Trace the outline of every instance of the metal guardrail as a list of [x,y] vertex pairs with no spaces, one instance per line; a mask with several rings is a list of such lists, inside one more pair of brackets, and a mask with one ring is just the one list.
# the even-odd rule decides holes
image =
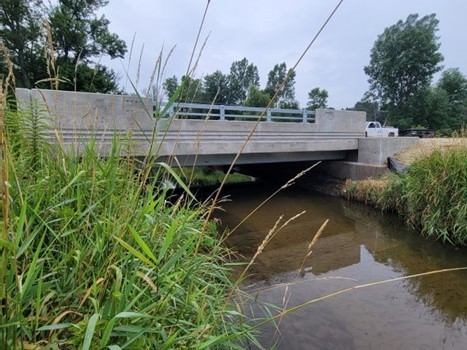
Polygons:
[[261,117],[261,121],[272,122],[292,122],[315,123],[315,112],[304,109],[290,109],[270,108],[256,107],[234,106],[187,103],[175,103],[168,108],[167,116],[179,119],[203,119],[216,120],[239,121],[257,120]]

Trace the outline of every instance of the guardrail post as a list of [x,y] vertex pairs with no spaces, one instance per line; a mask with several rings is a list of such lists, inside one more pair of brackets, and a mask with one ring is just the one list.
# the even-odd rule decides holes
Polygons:
[[271,116],[271,114],[270,109],[267,109],[266,114],[266,121],[270,122],[272,121]]
[[174,109],[174,105],[172,104],[173,105],[169,106],[168,112],[169,118],[172,118],[173,117],[175,112]]
[[304,108],[302,109],[303,113],[303,122],[306,123],[307,123],[308,117],[308,111]]
[[222,105],[220,107],[220,120],[225,120],[225,107],[226,106]]

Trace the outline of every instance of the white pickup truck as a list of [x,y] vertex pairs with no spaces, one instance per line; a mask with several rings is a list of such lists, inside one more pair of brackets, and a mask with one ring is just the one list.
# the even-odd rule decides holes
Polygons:
[[397,137],[399,133],[399,129],[392,127],[382,127],[380,123],[381,122],[372,121],[366,123],[366,129],[365,136],[368,137]]

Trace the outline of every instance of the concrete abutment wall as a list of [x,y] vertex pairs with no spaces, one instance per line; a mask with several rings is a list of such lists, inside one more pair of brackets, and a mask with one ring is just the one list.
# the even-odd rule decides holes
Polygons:
[[323,163],[320,167],[320,171],[339,179],[345,179],[360,180],[378,177],[389,172],[387,165],[387,158],[392,157],[401,151],[417,144],[420,142],[419,138],[405,137],[399,137],[395,138],[360,138],[358,141],[358,150],[357,159],[354,158],[343,161],[328,161]]

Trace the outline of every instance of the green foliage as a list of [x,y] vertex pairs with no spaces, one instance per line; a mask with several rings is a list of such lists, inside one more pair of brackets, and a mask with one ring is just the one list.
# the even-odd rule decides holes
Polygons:
[[203,103],[204,99],[203,94],[203,88],[202,83],[200,79],[196,79],[186,75],[181,78],[181,89],[180,96],[177,102],[196,103]]
[[228,77],[218,70],[213,73],[207,75],[204,77],[203,88],[203,101],[206,103],[211,103],[223,105],[228,104],[229,90],[229,82]]
[[257,87],[256,86],[252,86],[249,90],[247,97],[244,103],[245,106],[250,107],[267,107],[268,104],[271,98],[271,96],[267,93],[261,90]]
[[308,96],[307,109],[311,110],[315,110],[319,108],[326,108],[327,106],[328,91],[324,89],[321,90],[320,88],[316,87],[311,90],[308,94]]
[[425,95],[421,99],[422,105],[419,111],[420,119],[420,123],[430,128],[435,129],[438,136],[448,136],[457,130],[461,130],[463,126],[467,124],[467,79],[458,68],[451,68],[442,72],[441,78],[436,84],[426,91]]
[[[206,167],[204,168],[186,168],[174,169],[177,174],[185,181],[183,182],[190,184],[190,186],[210,186],[219,185],[224,179],[226,175],[224,172],[218,169],[210,167]],[[245,175],[238,173],[231,173],[228,177],[225,182],[227,184],[243,183],[248,182],[252,182],[253,180],[252,176]]]
[[[109,2],[102,0],[60,0],[48,9],[41,0],[6,0],[2,5],[2,15],[3,25],[1,31],[15,67],[16,83],[18,87],[34,87],[38,81],[51,78],[59,79],[60,83],[57,87],[63,90],[72,90],[98,92],[118,92],[117,78],[114,72],[106,67],[94,63],[95,59],[103,55],[107,55],[111,58],[123,57],[127,50],[125,42],[108,29],[110,22],[103,16],[97,17],[96,12]],[[42,23],[47,19],[50,24],[52,42],[47,44],[43,36]],[[48,45],[48,53],[55,56],[47,63],[44,54],[45,49],[44,45]],[[48,64],[53,64],[57,77],[47,70]],[[2,66],[3,74],[7,68]]]
[[[0,27],[0,36],[9,53],[11,60],[15,63],[14,67],[14,71],[16,79],[16,85],[31,88],[36,80],[46,78],[46,68],[43,45],[39,34],[41,30],[41,19],[44,15],[44,8],[41,0],[5,0],[1,2],[0,20],[2,24]],[[6,76],[7,72],[7,68],[5,64],[5,60],[0,60],[1,75]]]
[[[198,79],[190,77],[182,77],[183,92],[178,99],[179,102],[206,103],[211,103],[229,105],[234,105],[243,104],[247,106],[262,107],[267,106],[270,100],[290,72],[290,76],[284,87],[279,93],[274,102],[274,106],[282,108],[299,109],[298,103],[295,99],[295,92],[294,88],[295,80],[295,71],[287,70],[286,63],[276,64],[273,69],[269,72],[267,85],[265,89],[261,90],[259,86],[259,76],[257,67],[244,58],[242,60],[233,62],[230,68],[230,73],[227,75],[218,70],[211,74],[205,76],[202,82]],[[163,85],[165,92],[168,97],[172,96],[178,88],[178,78],[174,76],[166,79]]]
[[[109,157],[99,158],[94,141],[77,157],[63,153],[62,145],[45,146],[46,128],[40,125],[40,113],[23,121],[24,115],[9,111],[6,125],[9,143],[8,161],[10,210],[6,235],[0,241],[3,257],[0,273],[3,306],[0,310],[0,349],[18,349],[40,347],[52,349],[189,349],[241,347],[241,340],[251,332],[233,302],[227,304],[225,299],[234,286],[227,267],[227,252],[210,224],[208,231],[202,234],[204,209],[201,204],[181,199],[172,205],[162,183],[162,178],[173,174],[161,167],[152,179],[147,177],[148,169],[132,160],[118,157],[120,147],[116,137]],[[29,140],[32,135],[36,138],[33,149]]]
[[[99,65],[91,66],[83,63],[73,64],[70,62],[63,62],[59,66],[59,74],[60,80],[55,87],[61,90],[72,91],[101,92],[99,93],[120,93],[122,92],[117,83],[117,76],[113,70],[105,66]],[[51,83],[46,81],[37,83],[36,86],[40,88],[49,88]]]
[[177,102],[188,103],[204,103],[204,90],[202,82],[200,79],[196,79],[190,76],[182,75],[180,85],[177,78],[174,74],[174,76],[167,78],[163,83],[163,87],[165,95],[170,99],[179,91],[179,95],[176,99]]
[[[238,105],[242,104],[246,97],[251,86],[259,86],[259,76],[257,67],[253,64],[249,64],[248,59],[244,58],[242,60],[233,62],[230,68],[230,73],[227,75],[218,70],[211,74],[206,75],[202,81],[189,77],[182,77],[182,82],[185,81],[184,92],[178,100],[181,102],[206,103],[211,103],[229,105]],[[166,96],[170,98],[175,92],[179,85],[176,75],[166,79],[163,86]]]
[[451,125],[449,115],[449,98],[447,92],[443,89],[437,87],[433,87],[426,91],[425,102],[426,126],[432,128],[436,130],[439,136],[439,132],[447,132],[447,136],[451,134]]
[[177,77],[174,74],[173,76],[168,78],[163,82],[163,86],[164,94],[170,99],[175,93],[179,87],[179,85]]
[[441,120],[433,120],[433,122],[439,122],[445,129],[456,130],[460,130],[463,126],[467,125],[467,77],[457,68],[452,68],[444,71],[435,89],[437,90],[439,94],[444,95],[444,105],[442,106],[445,111],[446,117]]
[[248,91],[254,86],[259,87],[259,76],[258,69],[253,63],[249,64],[248,60],[244,57],[242,60],[233,62],[230,68],[230,72],[228,76],[228,85],[229,83],[227,103],[234,105],[239,105],[243,103],[247,96]]
[[290,76],[284,86],[278,94],[274,102],[276,107],[284,106],[284,104],[291,103],[295,101],[295,90],[294,86],[296,73],[292,70],[288,70],[285,62],[280,64],[276,64],[273,68],[268,74],[268,80],[264,91],[270,95],[271,97],[275,95],[276,92],[282,84],[288,75]]
[[70,58],[72,63],[76,63],[79,61],[87,62],[92,58],[104,54],[114,58],[118,57],[122,58],[126,51],[126,45],[124,41],[119,39],[117,35],[109,32],[108,27],[110,23],[104,16],[97,17],[96,12],[102,7],[107,5],[109,1],[99,0],[59,0],[58,5],[53,8],[49,15],[49,19],[52,31],[52,37],[54,41],[54,47],[58,60],[62,59],[67,62]]
[[363,99],[356,103],[352,110],[361,111],[367,112],[366,113],[367,121],[378,121],[383,122],[383,120],[381,120],[381,114],[379,108],[379,103],[370,99],[364,97]]
[[399,21],[394,25],[385,29],[383,33],[379,35],[371,51],[370,64],[364,68],[365,73],[369,76],[370,92],[390,111],[390,122],[402,127],[409,127],[414,124],[425,124],[416,118],[418,118],[424,94],[429,87],[433,74],[441,69],[440,63],[444,58],[438,50],[440,45],[436,33],[438,29],[438,21],[434,14],[425,16],[419,19],[417,14],[412,14],[404,21]]

